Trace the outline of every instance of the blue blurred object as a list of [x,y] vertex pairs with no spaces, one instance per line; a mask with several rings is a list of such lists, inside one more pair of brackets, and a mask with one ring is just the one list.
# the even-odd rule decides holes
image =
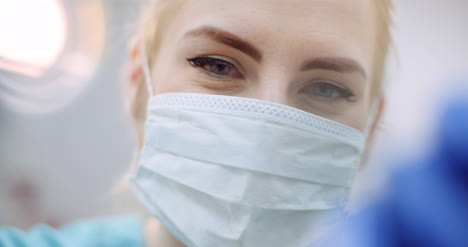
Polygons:
[[331,246],[354,247],[420,247],[468,247],[468,95],[451,100],[443,112],[433,148],[424,158],[416,161],[410,161],[407,167],[395,173],[389,184],[388,192],[380,202],[371,206],[350,218],[343,230]]
[[88,220],[78,221],[58,229],[53,229],[45,225],[38,225],[26,232],[24,232],[14,228],[0,227],[0,247],[141,247],[145,246],[145,241],[143,233],[144,222],[139,216],[120,216],[118,217],[111,217],[92,220]]

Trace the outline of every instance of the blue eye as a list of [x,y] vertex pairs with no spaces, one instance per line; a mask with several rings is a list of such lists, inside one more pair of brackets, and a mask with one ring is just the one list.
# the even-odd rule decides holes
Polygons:
[[242,77],[241,73],[237,69],[233,64],[229,62],[222,59],[210,57],[197,57],[191,58],[186,60],[194,67],[199,68],[212,75],[217,76],[228,76],[238,78]]
[[331,83],[323,82],[319,82],[321,83],[315,83],[304,89],[302,90],[306,93],[323,98],[329,100],[335,100],[341,98],[343,98],[349,101],[355,101],[353,98],[356,96],[349,90]]

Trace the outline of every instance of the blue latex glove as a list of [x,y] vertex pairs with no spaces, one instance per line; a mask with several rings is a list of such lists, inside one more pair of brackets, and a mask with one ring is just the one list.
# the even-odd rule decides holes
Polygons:
[[427,156],[418,161],[412,161],[410,166],[396,173],[389,183],[389,193],[377,204],[372,206],[351,218],[344,231],[337,235],[338,241],[326,246],[367,247],[423,247],[468,247],[468,96],[458,98],[449,103],[442,116],[434,148]]

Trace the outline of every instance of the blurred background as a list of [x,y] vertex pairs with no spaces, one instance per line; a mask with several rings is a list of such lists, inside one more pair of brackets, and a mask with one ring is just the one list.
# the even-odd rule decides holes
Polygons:
[[[139,12],[143,0],[0,0],[0,224],[25,228],[42,221],[56,227],[77,218],[105,215],[113,213],[112,187],[128,170],[134,143],[130,124],[123,107],[123,88],[126,76],[125,66],[129,41],[137,28]],[[379,166],[397,149],[402,155],[426,150],[442,102],[453,94],[468,88],[465,84],[460,83],[461,78],[468,78],[468,1],[464,0],[395,0],[394,41],[387,77],[387,110],[370,159],[369,170],[379,170],[358,187],[364,191],[381,184],[391,167]]]

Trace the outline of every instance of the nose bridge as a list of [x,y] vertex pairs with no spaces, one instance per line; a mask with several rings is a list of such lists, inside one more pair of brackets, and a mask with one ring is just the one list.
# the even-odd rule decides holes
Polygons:
[[256,93],[255,97],[261,100],[272,102],[285,105],[288,105],[288,102],[290,102],[288,93],[289,89],[289,81],[285,73],[281,73],[278,69],[276,71],[264,74],[257,85]]
[[[292,102],[290,92],[291,83],[294,77],[291,73],[292,69],[290,65],[292,63],[289,59],[290,57],[287,49],[280,49],[277,47],[268,47],[270,51],[260,69],[256,88],[255,97],[261,100],[287,105]],[[287,47],[287,45],[283,45],[282,47]]]
[[278,78],[274,78],[276,79],[263,80],[259,83],[256,94],[256,98],[262,100],[276,103],[286,105],[288,105],[289,100],[288,97],[288,83]]

